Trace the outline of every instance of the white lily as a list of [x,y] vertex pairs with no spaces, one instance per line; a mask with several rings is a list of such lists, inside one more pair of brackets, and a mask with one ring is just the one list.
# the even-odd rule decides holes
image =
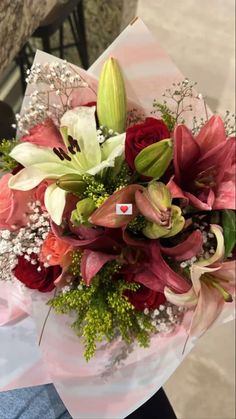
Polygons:
[[[86,173],[94,176],[105,168],[114,166],[116,158],[122,155],[124,151],[125,133],[112,137],[100,146],[97,138],[95,114],[95,107],[78,107],[66,112],[61,119],[61,131],[66,148],[65,152],[37,146],[27,142],[17,145],[9,155],[25,167],[9,180],[9,188],[25,191],[32,189],[45,179],[58,180],[62,175],[73,174],[82,175]],[[65,205],[67,192],[58,187],[56,182],[48,186],[45,195],[45,205],[52,219],[56,224],[60,225],[62,221],[62,217]]]

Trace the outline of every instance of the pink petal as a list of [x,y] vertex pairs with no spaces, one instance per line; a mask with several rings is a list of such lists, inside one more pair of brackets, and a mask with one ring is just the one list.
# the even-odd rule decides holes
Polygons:
[[162,292],[162,294],[164,290],[164,286],[162,282],[158,280],[157,276],[151,271],[147,269],[147,270],[141,272],[136,274],[135,277],[135,282],[140,283],[144,285],[148,288],[157,292]]
[[189,290],[190,286],[186,280],[181,276],[171,269],[169,265],[166,263],[161,254],[160,248],[157,243],[151,243],[150,247],[151,253],[151,257],[150,270],[154,273],[156,277],[156,281],[160,282],[163,286],[162,290],[164,291],[164,287],[167,286],[172,290],[179,293],[183,293]]
[[189,335],[197,337],[201,336],[214,322],[220,314],[222,310],[224,305],[224,301],[221,295],[217,290],[213,288],[209,288],[205,283],[202,283],[201,290],[197,306],[194,313],[189,332]]
[[209,171],[212,171],[216,181],[218,183],[222,181],[226,172],[228,172],[233,164],[234,160],[235,148],[235,141],[232,137],[226,141],[217,145],[213,148],[206,152],[198,161],[193,167],[192,175],[196,176],[200,173],[206,172],[207,175]]
[[178,184],[181,180],[181,174],[186,173],[192,166],[200,156],[200,152],[199,147],[193,137],[191,131],[184,125],[177,125],[174,132],[174,162],[175,176]]
[[213,115],[209,120],[202,128],[196,138],[196,140],[201,149],[201,153],[204,154],[208,151],[216,146],[221,143],[226,141],[226,135],[224,125],[224,123],[221,117],[217,115]]
[[174,177],[172,177],[166,186],[169,190],[171,194],[172,198],[178,198],[183,199],[183,205],[188,205],[189,201],[185,194],[182,190],[174,181]]
[[22,137],[20,141],[23,142],[29,142],[36,145],[40,146],[53,148],[56,147],[60,147],[64,149],[65,147],[62,137],[59,130],[54,123],[49,117],[48,119],[47,119],[43,122],[34,126],[30,129],[29,134]]
[[136,204],[138,208],[142,215],[150,221],[159,224],[160,222],[160,217],[157,212],[153,207],[148,197],[148,195],[147,191],[142,192],[138,190],[137,190],[135,194],[135,198]]
[[221,182],[218,188],[216,193],[216,197],[214,202],[213,209],[231,209],[236,210],[236,206],[235,185],[235,181],[231,180],[225,182]]
[[[212,206],[207,203],[202,202],[202,201],[192,194],[188,192],[185,192],[185,196],[189,199],[189,203],[196,208],[200,210],[211,210],[212,208]],[[213,191],[210,191],[209,202],[210,203],[212,203],[212,199],[213,195],[212,196]]]
[[202,234],[200,230],[196,230],[188,236],[188,238],[183,242],[173,247],[165,247],[161,246],[161,252],[171,257],[175,260],[180,261],[191,259],[194,256],[199,253],[202,247],[203,241],[203,239]]
[[112,255],[103,253],[98,251],[93,251],[86,249],[83,252],[81,262],[81,273],[82,277],[86,284],[86,285],[90,285],[91,282],[93,278],[108,261],[116,259],[117,257],[116,255]]
[[[92,224],[112,228],[117,228],[125,226],[134,218],[137,216],[138,212],[135,201],[135,194],[137,190],[144,190],[143,186],[136,184],[132,184],[114,193],[93,213],[89,220]],[[116,204],[133,204],[133,211],[132,215],[120,215],[116,214]]]

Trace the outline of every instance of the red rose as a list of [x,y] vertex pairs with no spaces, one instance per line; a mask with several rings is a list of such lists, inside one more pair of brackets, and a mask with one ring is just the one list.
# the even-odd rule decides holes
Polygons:
[[[38,290],[41,292],[48,292],[52,291],[55,287],[54,282],[58,277],[61,273],[62,270],[60,266],[50,266],[49,268],[45,268],[43,265],[38,262],[34,265],[30,262],[25,259],[24,256],[19,256],[18,263],[14,270],[15,277],[29,288]],[[41,270],[39,272],[38,269],[40,266]],[[31,257],[32,260],[32,254]]]
[[148,146],[161,140],[166,139],[170,137],[170,133],[167,127],[163,121],[151,117],[147,117],[144,122],[133,126],[127,129],[126,133],[125,150],[125,157],[127,162],[131,169],[135,170],[134,161],[139,152]]
[[125,294],[128,298],[130,302],[135,308],[137,310],[142,311],[146,308],[150,309],[154,309],[153,310],[157,308],[161,305],[165,303],[166,299],[164,295],[164,294],[152,290],[142,285],[141,286],[136,292],[130,291],[130,290],[125,292]]

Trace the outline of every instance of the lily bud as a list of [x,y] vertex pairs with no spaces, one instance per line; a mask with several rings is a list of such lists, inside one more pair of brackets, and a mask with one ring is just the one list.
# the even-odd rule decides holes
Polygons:
[[76,209],[72,211],[71,217],[71,221],[75,226],[86,225],[84,226],[88,226],[92,225],[87,221],[96,208],[94,201],[90,198],[85,198],[77,203],[76,208]]
[[143,234],[150,239],[156,239],[160,237],[170,237],[175,235],[183,229],[185,222],[185,220],[181,213],[181,209],[177,206],[171,205],[172,199],[171,195],[167,187],[162,182],[151,181],[145,191],[136,191],[135,198],[137,206],[142,215],[146,218],[148,222],[143,230]]
[[172,199],[170,192],[166,185],[161,182],[157,182],[153,181],[148,184],[148,191],[152,204],[156,207],[161,211],[163,211],[169,208],[170,208]]
[[56,183],[58,187],[69,192],[75,193],[76,194],[80,194],[84,192],[86,188],[86,185],[84,181],[82,181],[82,177],[80,175],[74,174],[66,174],[68,175],[64,175],[59,178]]
[[151,145],[145,148],[139,153],[135,159],[135,167],[137,172],[145,176],[152,177],[158,179],[164,174],[168,167],[173,157],[173,145],[171,139],[165,139]]
[[181,209],[178,207],[174,205],[171,206],[170,217],[170,221],[169,226],[165,226],[158,224],[150,222],[149,221],[143,230],[143,234],[147,237],[151,239],[157,239],[161,237],[162,237],[166,238],[171,237],[177,234],[183,229],[185,222],[185,220],[181,213]]
[[125,86],[122,74],[119,66],[117,60],[113,58],[110,58],[104,63],[100,77],[98,88],[97,101],[97,112],[99,124],[113,130],[115,132],[119,133],[123,133],[125,129],[127,114],[127,102]]

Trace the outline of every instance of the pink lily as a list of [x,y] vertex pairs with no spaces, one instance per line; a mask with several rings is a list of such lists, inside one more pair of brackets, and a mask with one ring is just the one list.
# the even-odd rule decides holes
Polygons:
[[232,302],[235,291],[235,261],[221,262],[224,255],[224,240],[221,227],[217,225],[212,225],[211,230],[215,235],[217,242],[217,246],[215,254],[208,259],[199,261],[193,264],[190,270],[192,285],[191,289],[187,292],[182,294],[176,294],[166,286],[164,293],[168,301],[178,306],[183,306],[189,308],[195,308],[189,331],[189,336],[200,336],[211,326],[221,313],[225,302]]
[[199,133],[195,138],[185,125],[179,125],[175,128],[174,135],[174,176],[167,185],[173,197],[182,198],[188,203],[201,210],[222,209],[236,209],[235,202],[234,158],[236,141],[233,137],[227,139],[223,121],[220,117],[214,115],[210,119],[202,128]]

